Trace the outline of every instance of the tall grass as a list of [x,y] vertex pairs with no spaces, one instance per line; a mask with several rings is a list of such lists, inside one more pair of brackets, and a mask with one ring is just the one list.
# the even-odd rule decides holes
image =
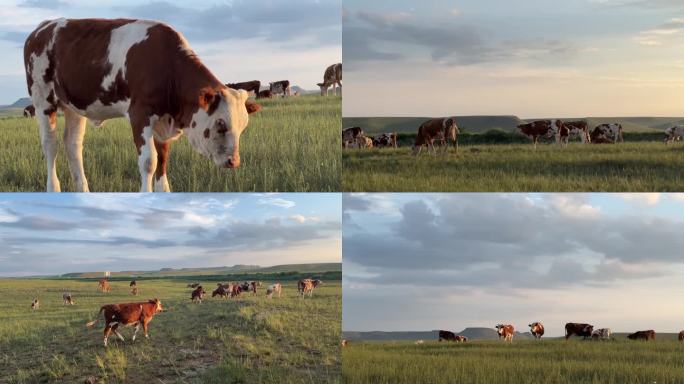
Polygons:
[[511,344],[494,341],[479,341],[463,344],[429,342],[422,345],[404,342],[390,343],[353,343],[343,350],[343,381],[348,384],[375,383],[379,384],[424,383],[436,384],[459,383],[468,384],[529,383],[560,384],[570,383],[619,384],[659,384],[684,382],[684,372],[681,368],[684,363],[684,344],[676,341],[636,342],[624,339],[604,342],[592,342],[555,340],[535,341],[517,341]]
[[[250,117],[250,124],[241,137],[241,167],[235,170],[222,169],[193,150],[186,139],[182,138],[172,145],[168,175],[171,188],[173,192],[276,191],[300,192],[317,191],[340,191],[340,164],[341,97],[302,96],[302,97],[259,101],[265,109]],[[107,121],[101,128],[88,127],[84,144],[84,164],[91,191],[98,192],[137,192],[140,188],[136,149],[133,142],[130,124],[124,118]],[[37,120],[20,117],[0,118],[0,191],[45,191],[46,169],[40,145]],[[58,174],[64,191],[71,191],[71,182],[63,146],[61,142],[58,158]],[[63,131],[63,118],[58,120],[59,131]]]
[[[298,298],[295,282],[284,282],[282,298],[266,299],[263,288],[258,296],[245,295],[238,299],[213,299],[209,296],[202,304],[191,303],[187,280],[138,280],[141,296],[131,297],[128,281],[113,281],[111,293],[98,293],[96,282],[75,280],[3,279],[0,283],[0,383],[74,382],[81,383],[91,375],[104,383],[335,383],[340,382],[341,370],[339,343],[341,332],[341,281],[327,281],[315,291],[313,298]],[[166,311],[155,316],[149,327],[150,340],[145,339],[140,330],[136,342],[132,341],[133,328],[119,328],[126,342],[111,337],[107,349],[102,344],[103,321],[99,321],[94,329],[86,328],[85,323],[95,318],[100,307],[105,304],[147,300],[156,297],[160,299]],[[77,300],[75,306],[62,306],[62,296],[66,290]],[[42,305],[38,311],[30,310],[30,302],[37,297]],[[216,283],[200,281],[210,293]]]
[[576,142],[561,150],[557,145],[539,145],[535,151],[531,144],[461,146],[457,155],[452,150],[449,156],[433,156],[424,153],[417,157],[410,156],[410,148],[359,150],[345,150],[343,154],[343,190],[374,192],[388,191],[407,192],[532,192],[667,192],[684,191],[684,147],[680,144],[669,146],[655,142],[628,143],[613,145],[583,145]]

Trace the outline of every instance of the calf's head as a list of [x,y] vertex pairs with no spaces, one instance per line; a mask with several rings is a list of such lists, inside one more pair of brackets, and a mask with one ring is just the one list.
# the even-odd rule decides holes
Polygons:
[[262,107],[258,104],[248,101],[248,93],[243,90],[237,91],[229,88],[225,88],[218,91],[211,89],[204,89],[199,97],[199,109],[192,117],[192,121],[186,133],[193,148],[200,153],[212,160],[216,165],[227,168],[237,168],[240,164],[239,144],[240,136],[248,124],[249,114],[258,112]]
[[150,304],[154,304],[154,313],[158,313],[164,311],[164,310],[159,299],[156,298],[148,301]]

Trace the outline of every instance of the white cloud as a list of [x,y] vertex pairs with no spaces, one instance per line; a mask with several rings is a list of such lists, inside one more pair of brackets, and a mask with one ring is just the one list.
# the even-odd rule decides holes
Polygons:
[[270,196],[266,196],[258,200],[258,204],[265,205],[269,205],[287,209],[294,207],[296,204],[294,201],[288,200],[282,198]]
[[663,195],[660,193],[622,193],[617,195],[624,200],[629,202],[646,205],[652,206],[657,204],[660,202]]

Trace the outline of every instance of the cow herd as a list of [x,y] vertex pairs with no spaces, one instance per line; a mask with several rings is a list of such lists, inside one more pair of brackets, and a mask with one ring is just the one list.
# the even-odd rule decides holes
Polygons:
[[[611,328],[601,328],[595,329],[593,325],[584,323],[565,323],[565,341],[574,336],[582,337],[585,340],[611,340],[612,332]],[[500,340],[503,339],[504,342],[512,342],[515,334],[515,329],[513,325],[507,324],[498,324],[494,327]],[[438,333],[438,341],[468,342],[468,338],[464,336],[456,334],[450,331],[440,330]],[[638,331],[628,335],[627,338],[631,340],[655,340],[657,333],[653,330],[647,330],[643,331]],[[528,325],[530,334],[537,340],[541,340],[545,332],[544,325],[540,322],[534,322]],[[684,341],[684,330],[678,333],[678,341]]]
[[[160,299],[155,298],[147,301],[112,304],[107,304],[100,307],[98,315],[103,314],[104,325],[104,346],[107,346],[109,337],[112,333],[124,342],[123,336],[117,331],[119,326],[135,326],[133,338],[134,341],[141,326],[147,339],[148,337],[148,325],[156,313],[164,311]],[[238,297],[243,293],[251,292],[255,297],[263,283],[259,281],[247,281],[239,283],[217,283],[217,287],[212,293],[212,297],[216,297],[229,299]],[[303,298],[307,296],[313,297],[313,290],[322,284],[321,280],[308,278],[297,281],[298,295]],[[190,300],[195,303],[201,303],[206,293],[200,283],[191,283],[186,286],[191,289]],[[270,299],[275,295],[281,298],[282,290],[282,284],[277,282],[267,286],[265,296]],[[110,292],[111,288],[107,277],[99,280],[97,290],[104,293]],[[73,306],[77,303],[71,293],[64,292],[62,296],[63,305]],[[137,296],[139,292],[137,281],[133,280],[129,285],[132,295]],[[40,300],[36,297],[31,304],[31,310],[36,311],[40,309]],[[99,318],[85,324],[89,328],[97,324]]]
[[[584,144],[612,144],[624,141],[624,131],[622,125],[618,123],[600,124],[590,130],[588,122],[584,120],[572,121],[555,120],[539,120],[517,125],[518,131],[531,139],[536,150],[539,138],[553,139],[562,147],[566,147],[571,138],[578,138]],[[454,146],[458,152],[458,137],[460,132],[455,117],[428,119],[420,125],[412,147],[413,156],[420,154],[423,148],[427,148],[429,153],[437,154],[436,144],[441,148],[440,153],[446,154],[450,144]],[[397,148],[397,133],[384,133],[375,137],[366,134],[361,127],[349,127],[342,130],[342,145],[344,149],[385,148]],[[676,125],[665,130],[665,143],[669,144],[684,138],[684,125]]]

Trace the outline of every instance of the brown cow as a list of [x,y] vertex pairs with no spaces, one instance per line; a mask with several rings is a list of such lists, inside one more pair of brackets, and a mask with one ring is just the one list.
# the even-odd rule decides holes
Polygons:
[[458,152],[458,138],[459,130],[453,117],[441,118],[428,120],[420,125],[417,136],[415,140],[412,152],[413,156],[420,154],[423,146],[427,146],[428,150],[437,153],[433,146],[436,139],[443,148],[443,154],[446,154],[448,150],[448,144],[452,142]]
[[274,97],[273,93],[269,90],[261,90],[263,91],[259,91],[256,97],[257,99],[268,98],[272,98]]
[[441,342],[442,340],[449,341],[456,341],[456,334],[450,331],[440,330],[438,333],[438,341]]
[[510,341],[512,342],[514,334],[514,327],[511,325],[498,324],[495,328],[496,328],[499,339],[504,338],[504,341]]
[[289,80],[280,80],[282,81],[278,81],[269,83],[269,89],[272,93],[273,95],[282,94],[283,94],[283,97],[290,96],[291,94],[290,84]]
[[684,341],[684,330],[682,331],[680,331],[678,335],[678,340],[680,341]]
[[585,144],[591,143],[591,139],[590,135],[587,121],[583,120],[577,121],[571,121],[563,122],[563,129],[561,129],[561,133],[560,137],[561,143],[567,145],[568,141],[570,137],[579,137],[581,142]]
[[468,341],[468,338],[464,336],[458,335],[456,335],[455,338],[455,342],[462,343],[464,343]]
[[[149,338],[148,331],[148,325],[155,314],[163,311],[161,303],[157,298],[145,302],[138,302],[119,304],[110,304],[102,306],[97,314],[104,313],[103,317],[105,322],[104,335],[104,345],[107,346],[108,337],[112,332],[123,341],[125,340],[117,330],[119,325],[130,326],[135,326],[133,337],[134,342],[141,324],[146,338]],[[86,324],[88,328],[95,325],[99,318]]]
[[227,284],[217,283],[217,287],[212,293],[212,297],[219,296],[222,298],[230,298],[230,294],[232,290],[232,284]]
[[233,297],[237,297],[241,294],[242,290],[241,286],[238,284],[233,284],[230,296],[231,298]]
[[70,293],[65,293],[67,292],[63,293],[63,305],[75,305],[75,301],[72,297]]
[[260,81],[256,80],[251,81],[235,83],[224,84],[228,87],[235,90],[244,90],[248,92],[252,92],[256,95],[258,95],[261,85]]
[[109,282],[107,278],[102,278],[104,279],[99,280],[98,285],[98,289],[102,292],[110,292],[111,288],[110,287]]
[[343,348],[348,346],[348,341],[345,339],[344,339],[341,341],[341,345]]
[[136,280],[132,280],[129,284],[129,287],[133,287],[137,286],[137,282]]
[[530,324],[529,325],[531,334],[536,338],[534,339],[541,339],[545,332],[543,324],[540,322],[535,322]]
[[[562,120],[539,120],[528,123],[521,124],[516,127],[521,131],[521,133],[531,138],[533,141],[534,148],[536,149],[539,137],[545,137],[547,138],[556,137],[556,141],[560,143],[560,134],[564,127]],[[563,131],[567,132],[569,131],[565,130]]]
[[313,290],[319,285],[322,284],[322,281],[317,279],[314,280],[310,279],[303,279],[298,281],[298,291],[302,298],[303,297],[308,293],[311,298],[313,294]]
[[586,339],[590,338],[593,332],[593,325],[582,323],[566,323],[565,328],[565,339],[568,340],[571,336],[575,335],[580,336]]
[[339,86],[341,94],[342,87],[341,83],[342,77],[342,63],[338,63],[329,66],[325,71],[324,75],[324,79],[323,83],[317,83],[321,91],[321,96],[327,96],[329,93],[329,87],[332,86],[333,88],[333,94],[337,96],[337,86]]
[[359,142],[359,138],[365,137],[365,134],[361,127],[349,127],[342,130],[342,141],[343,149],[350,148],[354,148],[358,146]]
[[35,107],[32,105],[28,105],[30,106],[26,106],[23,110],[23,116],[28,118],[30,117],[34,117],[35,115]]
[[196,289],[192,291],[191,295],[191,299],[193,302],[197,302],[201,304],[203,297],[206,292],[203,289],[201,285],[196,288]]
[[186,134],[191,147],[223,168],[236,168],[240,165],[239,140],[248,123],[248,114],[260,110],[260,106],[248,100],[248,92],[231,89],[222,84],[200,61],[182,35],[164,23],[146,20],[118,19],[59,19],[42,22],[27,38],[24,48],[24,60],[28,89],[39,120],[41,141],[47,164],[47,191],[61,191],[56,171],[56,159],[58,147],[57,113],[60,108],[65,116],[65,148],[75,191],[89,191],[83,168],[82,145],[87,119],[98,122],[117,117],[127,117],[131,123],[137,154],[142,191],[170,191],[166,175],[170,143]]
[[267,287],[266,294],[267,298],[272,298],[273,294],[277,293],[279,298],[281,295],[282,287],[280,283],[276,283]]
[[627,336],[629,339],[634,340],[644,340],[646,341],[651,340],[655,340],[656,336],[656,332],[653,330],[647,330],[645,331],[638,331],[634,333]]
[[377,148],[398,148],[397,141],[397,133],[384,133],[380,135],[373,139],[373,146]]

